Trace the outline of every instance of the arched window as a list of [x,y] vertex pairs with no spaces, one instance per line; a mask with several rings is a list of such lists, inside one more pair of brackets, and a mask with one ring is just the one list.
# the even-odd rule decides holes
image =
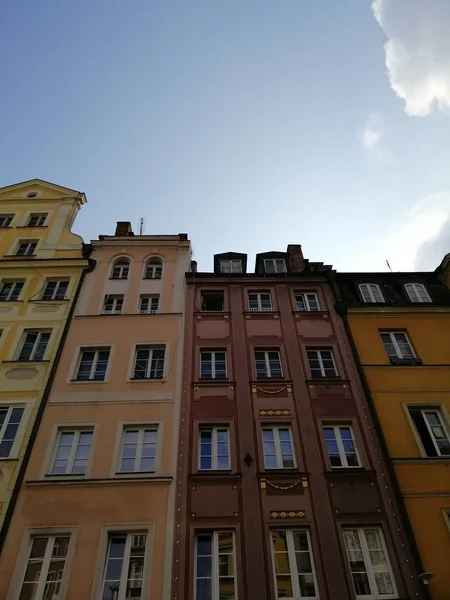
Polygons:
[[408,294],[410,301],[416,303],[431,303],[432,301],[426,288],[423,284],[419,283],[410,283],[405,285],[405,288]]
[[130,265],[130,261],[126,258],[120,258],[115,261],[112,271],[111,279],[127,279],[129,271]]
[[371,283],[366,283],[364,284],[359,284],[359,289],[364,302],[367,303],[384,303],[385,301],[384,297],[382,293],[379,285]]
[[158,258],[151,258],[147,261],[144,278],[149,279],[161,279],[162,275],[162,261]]

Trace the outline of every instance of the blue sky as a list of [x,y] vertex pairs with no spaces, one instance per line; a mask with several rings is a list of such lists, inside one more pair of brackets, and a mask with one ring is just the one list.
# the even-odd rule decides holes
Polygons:
[[210,270],[214,253],[232,250],[248,253],[252,265],[255,252],[285,249],[288,243],[300,243],[308,259],[331,263],[340,270],[386,270],[386,258],[394,270],[434,269],[450,246],[450,44],[446,30],[450,17],[449,0],[233,0],[76,0],[2,0],[0,8],[0,186],[37,177],[86,192],[88,199],[73,228],[87,240],[113,232],[116,220],[131,220],[136,231],[143,216],[147,234],[188,232],[200,270]]

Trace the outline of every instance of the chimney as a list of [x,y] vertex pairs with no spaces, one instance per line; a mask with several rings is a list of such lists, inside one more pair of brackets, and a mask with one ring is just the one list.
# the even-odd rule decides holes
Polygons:
[[193,260],[191,260],[191,271],[192,273],[196,273],[197,271],[197,261]]
[[305,262],[302,250],[301,245],[288,244],[287,249],[287,253],[288,253],[291,272],[296,273],[300,273],[304,270]]
[[130,222],[124,222],[118,221],[116,225],[115,236],[125,237],[130,236],[134,236],[133,230]]

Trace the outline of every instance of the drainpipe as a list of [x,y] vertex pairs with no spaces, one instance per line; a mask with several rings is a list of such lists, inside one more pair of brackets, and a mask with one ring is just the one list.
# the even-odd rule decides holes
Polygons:
[[92,246],[89,244],[83,244],[83,257],[88,259],[88,266],[83,269],[79,282],[61,337],[55,356],[54,360],[35,419],[30,436],[16,480],[12,494],[9,502],[4,521],[0,534],[0,552],[2,551],[12,519],[27,468],[47,402],[50,393],[62,352],[68,333],[78,299],[86,274],[92,271],[95,267],[96,261],[88,258],[92,251]]
[[345,329],[355,361],[358,373],[362,383],[371,416],[378,438],[388,474],[393,487],[403,526],[408,539],[414,562],[416,571],[416,575],[419,579],[421,588],[424,594],[423,597],[426,600],[434,600],[428,584],[427,585],[419,575],[424,573],[424,569],[414,534],[412,529],[399,483],[395,472],[381,425],[372,396],[357,349],[351,329],[348,318],[347,306],[341,298],[340,292],[336,282],[336,273],[332,271],[327,271],[326,276],[331,287],[336,301],[335,307],[336,311],[343,321]]

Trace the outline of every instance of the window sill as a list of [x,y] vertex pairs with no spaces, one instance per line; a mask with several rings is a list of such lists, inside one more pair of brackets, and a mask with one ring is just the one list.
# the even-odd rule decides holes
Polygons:
[[371,473],[375,473],[375,470],[367,469],[361,466],[357,467],[331,467],[324,471],[325,475],[346,474]]
[[246,318],[250,318],[252,316],[258,316],[267,317],[271,316],[275,318],[279,318],[280,312],[281,311],[275,310],[247,310],[243,311],[243,313]]
[[217,480],[226,480],[228,481],[233,480],[238,481],[242,479],[242,474],[229,470],[217,470],[215,471],[196,471],[190,474],[189,478],[194,481]]
[[389,359],[392,366],[420,366],[423,364],[421,359],[417,358],[408,359],[394,358],[393,357]]
[[450,456],[440,456],[442,457],[434,456],[428,457],[414,457],[412,458],[406,457],[390,458],[394,464],[450,464]]
[[2,363],[5,364],[15,364],[24,365],[45,364],[50,363],[50,360],[3,360]]
[[10,255],[8,254],[4,254],[3,257],[6,258],[26,259],[32,258],[36,258],[37,256],[37,254],[20,255],[14,254]]
[[234,381],[229,381],[228,377],[218,378],[212,378],[200,377],[198,380],[193,382],[194,385],[199,384],[214,384],[223,384],[234,383]]
[[127,281],[128,279],[128,277],[124,278],[114,277],[110,277],[107,279],[111,280],[120,281]]
[[308,385],[312,385],[320,383],[325,384],[344,384],[348,385],[349,384],[349,380],[342,379],[341,377],[337,376],[335,377],[318,377],[305,380]]
[[278,383],[283,384],[292,383],[292,380],[289,380],[283,377],[264,377],[260,376],[262,377],[257,377],[256,380],[251,380],[249,384],[267,383]]
[[162,279],[162,277],[144,277],[141,279],[146,280],[150,280],[161,281]]
[[8,300],[0,299],[0,303],[23,303],[23,300]]
[[153,382],[158,383],[156,382],[161,382],[165,381],[165,376],[158,378],[142,378],[132,377],[127,380],[129,382],[147,382],[145,383]]
[[7,462],[18,462],[19,460],[19,458],[17,457],[0,457],[0,463]]
[[216,310],[218,311],[210,310],[203,310],[201,311],[195,311],[194,313],[196,316],[198,318],[210,316],[220,316],[222,317],[227,318],[231,316],[231,312],[222,310]]
[[84,476],[80,477],[68,475],[70,476],[62,476],[62,479],[55,478],[54,476],[37,480],[26,480],[25,484],[29,486],[36,486],[68,485],[82,485],[86,486],[111,484],[115,485],[119,484],[125,484],[131,482],[136,483],[152,481],[156,483],[170,483],[174,480],[172,476],[162,476],[148,475],[141,477],[137,476],[131,477],[125,477],[113,476],[106,478],[91,478]]
[[86,384],[84,383],[95,383],[100,384],[105,383],[106,379],[72,379],[71,378],[70,383]]
[[48,228],[48,225],[24,225],[20,226],[16,226],[17,229],[43,229]]
[[323,318],[327,319],[329,315],[329,311],[299,311],[295,310],[291,313],[297,318],[303,317],[306,318],[313,318],[311,317]]
[[70,298],[62,298],[60,299],[41,299],[29,300],[30,303],[46,303],[65,302],[69,302],[70,300]]

